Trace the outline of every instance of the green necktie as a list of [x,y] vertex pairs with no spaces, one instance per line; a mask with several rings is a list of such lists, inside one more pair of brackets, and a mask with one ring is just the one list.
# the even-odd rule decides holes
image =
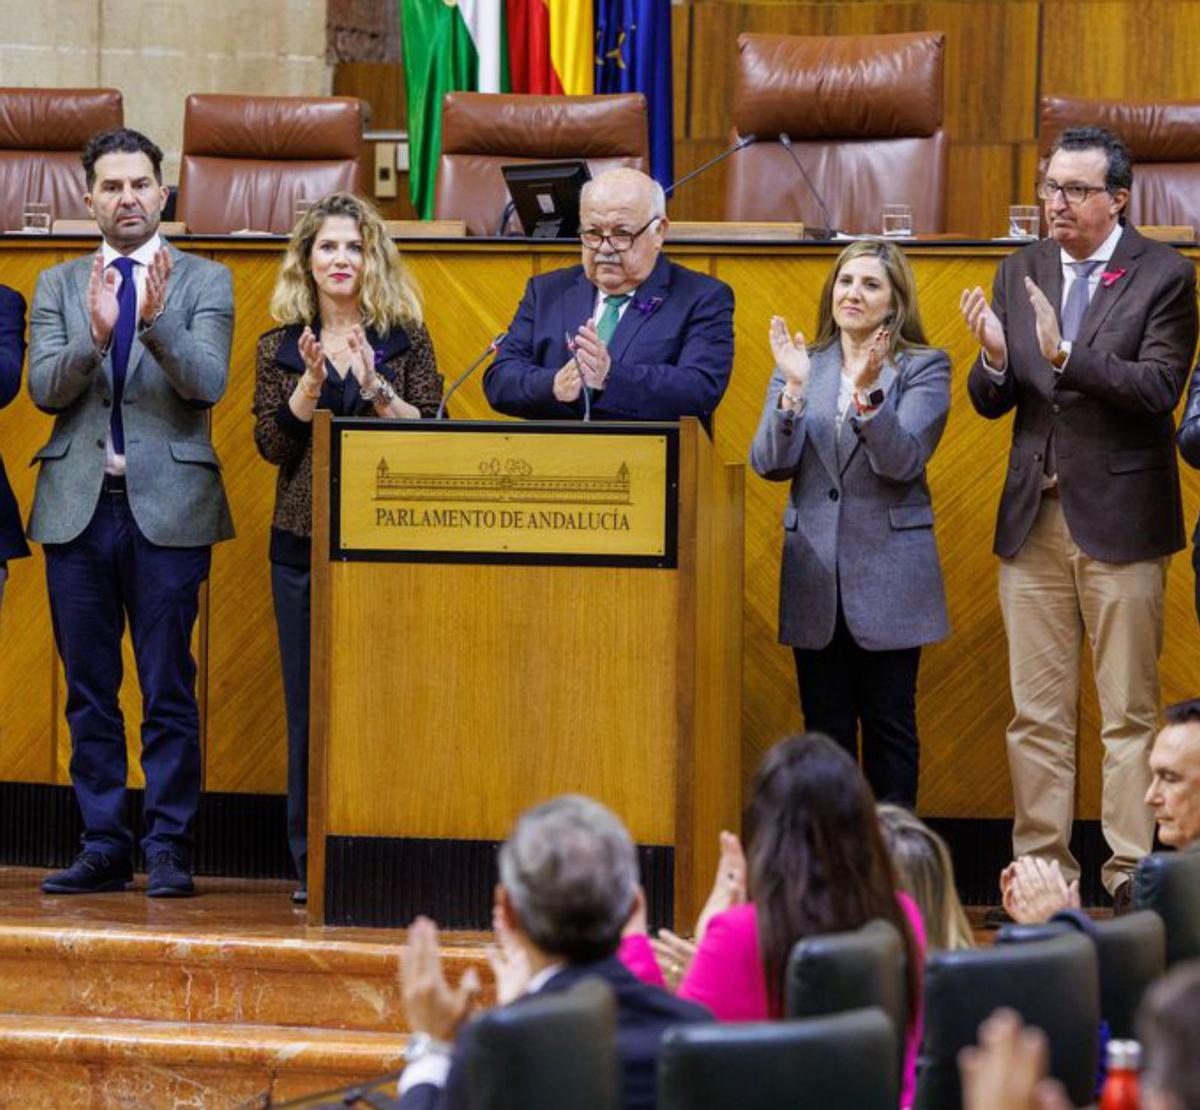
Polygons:
[[617,327],[621,307],[630,299],[631,294],[604,296],[604,307],[597,328],[597,335],[607,347]]

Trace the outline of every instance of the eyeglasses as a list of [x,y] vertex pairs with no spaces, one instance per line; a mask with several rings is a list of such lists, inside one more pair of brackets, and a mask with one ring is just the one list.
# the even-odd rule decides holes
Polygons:
[[634,243],[648,228],[662,217],[655,216],[635,232],[619,231],[604,233],[594,229],[587,229],[580,232],[580,240],[585,247],[592,250],[599,250],[606,240],[610,247],[619,254],[631,249]]
[[1109,191],[1106,186],[1096,186],[1076,184],[1062,185],[1050,179],[1046,179],[1039,184],[1037,192],[1040,199],[1047,202],[1052,200],[1058,192],[1062,192],[1068,204],[1072,206],[1077,206],[1083,203],[1093,194]]

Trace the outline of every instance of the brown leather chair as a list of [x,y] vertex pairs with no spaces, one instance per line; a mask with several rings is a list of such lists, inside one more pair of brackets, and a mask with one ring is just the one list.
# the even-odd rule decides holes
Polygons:
[[1187,225],[1200,230],[1200,101],[1169,101],[1091,100],[1062,97],[1042,97],[1039,134],[1039,179],[1044,172],[1054,140],[1066,128],[1096,124],[1119,135],[1131,150],[1134,163],[1134,181],[1127,213],[1134,225]]
[[115,89],[72,89],[0,88],[0,231],[20,230],[25,202],[49,203],[53,219],[82,219],[90,216],[83,201],[86,185],[80,156],[85,143],[96,133],[123,125],[122,94]]
[[362,110],[357,98],[262,97],[192,94],[186,100],[177,217],[194,234],[222,234],[245,229],[282,234],[292,230],[297,197],[315,200],[333,191],[358,191],[361,176]]
[[642,93],[583,96],[512,95],[453,92],[443,98],[442,145],[436,188],[435,219],[465,219],[469,235],[495,235],[510,198],[500,169],[501,165],[585,158],[593,175],[621,165],[648,171],[649,159],[646,102]]
[[782,131],[790,137],[795,151],[828,206],[834,229],[854,233],[879,233],[884,203],[911,204],[915,233],[941,232],[945,222],[948,141],[943,128],[943,61],[945,37],[941,32],[831,37],[739,34],[734,107],[734,138],[752,134],[759,140],[728,159],[725,219],[740,221],[801,221],[810,226],[825,226],[825,219],[802,176],[778,138]]

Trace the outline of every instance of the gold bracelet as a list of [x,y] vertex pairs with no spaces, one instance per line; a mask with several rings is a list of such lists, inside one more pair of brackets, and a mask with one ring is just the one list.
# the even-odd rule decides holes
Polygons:
[[303,395],[308,398],[314,400],[319,399],[321,392],[321,386],[318,385],[315,392],[310,391],[306,386],[303,374],[299,380],[298,385]]

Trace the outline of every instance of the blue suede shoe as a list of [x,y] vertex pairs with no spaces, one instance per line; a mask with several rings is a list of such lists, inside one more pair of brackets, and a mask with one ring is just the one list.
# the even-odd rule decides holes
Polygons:
[[127,890],[131,883],[133,873],[128,859],[116,859],[101,851],[89,849],[83,851],[67,869],[53,873],[45,878],[41,885],[42,891],[49,894],[84,894]]
[[151,855],[148,862],[147,896],[157,898],[180,897],[193,896],[195,888],[190,871],[182,857],[177,853],[169,849],[160,849]]

